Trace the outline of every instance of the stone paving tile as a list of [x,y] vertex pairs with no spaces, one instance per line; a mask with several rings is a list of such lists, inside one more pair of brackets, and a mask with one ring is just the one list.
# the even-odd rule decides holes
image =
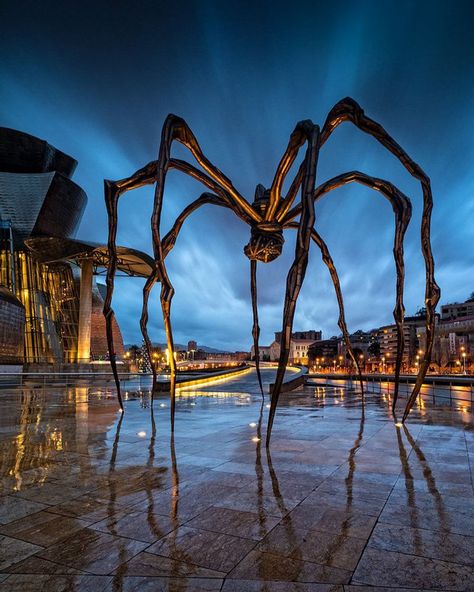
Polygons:
[[402,525],[436,531],[445,531],[459,534],[472,535],[474,531],[474,515],[470,508],[455,508],[442,504],[442,498],[436,498],[438,501],[425,502],[417,502],[416,495],[411,504],[409,503],[400,503],[396,501],[389,501],[380,515],[379,522],[384,523],[398,525]]
[[474,531],[470,531],[472,536],[452,534],[440,531],[437,532],[420,528],[410,528],[406,526],[390,525],[379,523],[375,528],[369,543],[369,547],[382,550],[393,551],[467,565],[474,567]]
[[20,562],[13,565],[5,570],[10,573],[27,574],[61,575],[81,575],[85,572],[50,561],[41,558],[33,555]]
[[413,497],[416,503],[422,505],[432,505],[437,502],[450,508],[468,509],[474,513],[474,494],[467,496],[441,494],[436,488],[431,493],[413,489],[409,490],[399,488],[392,490],[389,498],[389,502],[401,503],[407,505]]
[[220,533],[216,533],[187,527],[179,527],[179,528],[148,548],[147,552],[191,563],[217,571],[227,572],[237,565],[250,550],[256,545],[255,541]]
[[200,488],[189,487],[184,489],[181,495],[181,489],[153,494],[145,500],[132,506],[132,510],[149,512],[150,510],[154,512],[170,518],[178,525],[182,525],[198,515],[213,505],[220,498],[227,499],[228,496],[236,493],[239,489],[219,485],[211,494],[208,490],[207,494]]
[[415,479],[411,478],[404,478],[402,475],[395,485],[393,491],[396,492],[400,490],[411,490],[422,493],[429,493],[433,488],[433,484],[435,485],[437,491],[442,495],[469,497],[473,495],[473,488],[471,485],[464,483],[454,483],[447,481],[436,481],[433,483],[433,480],[428,478],[419,478]]
[[[185,560],[181,560],[174,558],[165,557],[144,551],[138,554],[125,564],[125,568],[121,566],[116,570],[117,574],[123,570],[127,575],[136,576],[186,578],[224,578],[225,572],[204,568]],[[174,557],[179,556],[176,553]]]
[[71,485],[64,485],[58,482],[47,482],[37,487],[28,487],[27,489],[23,489],[14,494],[18,497],[32,501],[53,505],[69,501],[82,495],[90,489],[81,486],[81,484]]
[[300,499],[278,497],[272,494],[263,495],[258,492],[250,492],[240,491],[215,502],[214,506],[243,511],[251,511],[258,514],[263,513],[271,516],[282,517],[286,515],[295,507],[300,503]]
[[292,582],[267,581],[261,582],[249,580],[233,580],[229,579],[224,582],[221,592],[344,592],[343,586],[330,584],[304,583]]
[[91,576],[84,575],[78,576],[62,576],[13,574],[0,584],[0,592],[37,592],[40,590],[47,592],[65,592],[70,590],[76,592],[108,592],[112,590],[110,577]]
[[187,578],[134,577],[126,577],[113,580],[110,592],[116,592],[118,589],[121,592],[220,592],[222,585],[223,579]]
[[[206,391],[178,399],[176,432],[172,443],[169,428],[169,401],[162,395],[155,400],[156,440],[150,441],[149,410],[140,405],[147,399],[130,398],[119,432],[117,408],[113,393],[100,389],[43,389],[34,404],[20,389],[1,393],[4,412],[0,416],[0,447],[7,452],[0,467],[0,491],[10,494],[0,501],[0,531],[18,524],[22,529],[0,537],[0,563],[6,556],[7,572],[0,575],[0,591],[14,589],[129,591],[147,590],[200,591],[284,592],[386,592],[394,590],[468,589],[463,582],[472,576],[474,493],[468,463],[474,463],[474,433],[471,419],[447,408],[415,409],[404,429],[394,427],[386,397],[367,394],[366,412],[362,418],[359,394],[336,388],[309,388],[282,396],[269,453],[261,443],[252,442],[261,402],[255,377],[225,383],[225,395],[205,397]],[[13,449],[20,415],[25,422],[23,460],[20,470],[14,463]],[[63,437],[63,450],[47,439],[52,421]],[[43,543],[38,546],[19,540],[19,536]],[[264,408],[264,429],[269,410]]]
[[35,501],[31,501],[8,495],[0,498],[0,525],[9,523],[42,510],[49,507],[45,504],[42,504]]
[[352,571],[341,569],[315,563],[254,550],[247,555],[227,576],[230,579],[292,582],[297,581],[304,582],[342,584],[350,581]]
[[331,532],[337,534],[343,533],[346,536],[360,538],[367,540],[371,533],[376,522],[376,517],[357,511],[348,504],[337,507],[332,507],[321,504],[309,503],[304,501],[293,510],[292,510],[285,520],[291,523],[293,528],[303,532],[312,529],[324,532]]
[[318,506],[331,507],[338,509],[345,509],[350,507],[352,511],[361,513],[375,517],[379,516],[388,499],[388,494],[380,494],[376,489],[370,488],[367,490],[353,492],[352,490],[348,492],[345,489],[337,488],[333,485],[327,488],[323,486],[317,489],[306,498],[303,503],[308,506],[320,507]]
[[5,570],[14,564],[20,561],[42,549],[40,546],[5,536],[0,535],[0,571]]
[[304,530],[295,530],[289,521],[283,521],[264,539],[259,544],[257,548],[262,551],[308,561],[339,568],[351,570],[355,569],[366,543],[366,539],[357,538],[346,536],[343,531],[338,533],[330,532],[322,532],[314,529]]
[[186,490],[195,486],[201,483],[216,484],[222,487],[242,488],[250,485],[255,482],[255,475],[248,475],[239,473],[223,472],[208,470],[196,476],[191,482],[189,481],[180,484],[180,491],[184,494]]
[[20,519],[0,527],[0,534],[14,537],[18,539],[44,547],[47,547],[65,538],[87,526],[87,522],[74,518],[70,518],[50,513],[46,511],[42,511]]
[[395,587],[375,586],[370,586],[360,585],[354,584],[356,585],[344,585],[344,592],[447,592],[446,590],[426,588],[421,589],[419,588],[405,588]]
[[70,501],[60,504],[54,506],[48,507],[48,512],[64,516],[78,518],[90,524],[102,520],[112,514],[115,516],[123,515],[128,510],[125,508],[111,508],[109,504],[97,500],[92,496],[87,494]]
[[472,592],[474,579],[474,568],[454,563],[394,552],[386,551],[367,547],[362,557],[353,576],[353,583],[360,583],[374,586],[379,585],[405,587],[415,587],[423,589],[442,589],[466,592]]
[[120,565],[147,547],[148,543],[111,535],[85,528],[74,535],[74,536],[37,553],[39,557],[56,562],[90,573],[100,575],[109,574]]
[[176,526],[173,521],[168,517],[157,514],[150,510],[147,512],[130,512],[125,514],[113,515],[105,519],[90,526],[91,529],[140,541],[152,543],[158,540],[173,530]]
[[187,523],[186,526],[227,534],[259,541],[280,522],[280,518],[269,516],[263,513],[248,512],[212,506]]

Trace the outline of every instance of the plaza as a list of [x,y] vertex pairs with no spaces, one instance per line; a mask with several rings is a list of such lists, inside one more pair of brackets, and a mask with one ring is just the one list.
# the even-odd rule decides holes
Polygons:
[[[404,427],[394,421],[387,392],[360,394],[359,390],[334,386],[308,386],[283,395],[276,417],[270,450],[264,445],[269,397],[262,403],[254,371],[199,390],[183,390],[178,394],[175,435],[170,435],[169,396],[155,396],[152,414],[147,389],[126,391],[125,412],[120,414],[114,391],[109,387],[56,387],[3,389],[0,422],[1,491],[0,506],[0,591],[133,591],[137,590],[252,592],[257,591],[344,592],[439,590],[471,591],[474,578],[474,499],[473,488],[474,436],[471,405],[441,404],[420,398]],[[272,382],[275,370],[263,369],[264,384]]]

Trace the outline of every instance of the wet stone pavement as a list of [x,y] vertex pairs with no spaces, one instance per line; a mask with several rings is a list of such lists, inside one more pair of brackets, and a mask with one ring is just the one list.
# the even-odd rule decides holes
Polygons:
[[[275,423],[270,452],[264,446],[268,399],[262,407],[254,372],[196,392],[183,391],[177,404],[175,438],[170,438],[168,398],[156,396],[152,415],[147,394],[129,393],[125,414],[119,413],[113,390],[94,388],[0,390],[0,592],[124,591],[229,592],[365,592],[433,590],[474,591],[474,500],[472,474],[474,459],[473,419],[469,408],[434,407],[419,401],[406,426],[396,425],[389,411],[390,401],[387,394],[367,394],[364,406],[359,391],[330,387],[307,387],[283,397]],[[273,370],[264,371],[267,384],[273,377]]]

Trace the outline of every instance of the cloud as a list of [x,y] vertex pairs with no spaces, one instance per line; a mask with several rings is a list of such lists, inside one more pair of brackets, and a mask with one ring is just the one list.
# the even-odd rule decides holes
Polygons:
[[[472,290],[474,211],[473,141],[474,51],[471,37],[472,3],[357,2],[349,0],[336,8],[325,3],[303,2],[290,7],[280,2],[180,2],[167,5],[144,1],[135,13],[124,4],[93,3],[85,0],[80,11],[65,3],[28,3],[28,11],[15,2],[2,7],[6,27],[0,41],[2,52],[0,102],[2,124],[40,136],[80,161],[75,177],[90,198],[78,235],[93,240],[104,241],[107,233],[102,179],[126,177],[157,156],[162,123],[170,111],[187,118],[207,156],[229,177],[250,202],[257,182],[269,186],[296,121],[307,118],[322,124],[330,107],[340,98],[350,95],[359,101],[369,115],[380,121],[430,174],[435,200],[432,228],[434,252],[444,301],[465,298]],[[242,349],[250,345],[249,265],[242,252],[250,230],[230,212],[208,206],[190,217],[167,263],[176,291],[172,317],[178,342],[193,338],[208,345]],[[394,299],[393,216],[389,205],[365,188],[345,187],[317,204],[317,227],[327,241],[340,273],[350,328],[367,328],[390,322]],[[424,270],[419,237],[421,209],[421,189],[391,154],[348,123],[336,131],[319,156],[318,182],[347,170],[357,169],[391,180],[411,197],[414,207],[412,226],[406,237],[406,308],[411,313],[423,302]],[[314,248],[294,322],[297,329],[322,328],[326,337],[337,333],[337,308],[330,280]],[[294,231],[288,231],[283,256],[269,266],[259,266],[259,295],[263,343],[271,341],[273,331],[280,329],[286,275],[294,255]],[[151,253],[150,222],[154,189],[146,188],[123,196],[120,207],[119,242]],[[142,281],[130,279],[118,281],[114,304],[126,341],[141,341],[138,325]],[[169,228],[180,211],[203,191],[197,183],[175,173],[168,176],[163,214],[163,231]],[[153,297],[151,328],[158,340],[164,340],[157,292]],[[193,159],[183,147],[173,149],[180,158]]]

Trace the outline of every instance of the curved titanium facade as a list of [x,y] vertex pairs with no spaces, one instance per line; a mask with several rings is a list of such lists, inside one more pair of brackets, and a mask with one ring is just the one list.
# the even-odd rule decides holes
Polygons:
[[46,235],[66,238],[74,235],[82,217],[87,201],[87,197],[84,191],[75,183],[61,174],[52,172],[39,174],[23,174],[4,172],[0,172],[0,218],[11,221],[14,233],[15,246],[20,248],[22,241],[31,236]]
[[73,174],[77,165],[77,161],[66,154],[50,145],[45,141],[26,133],[16,130],[4,127],[0,127],[0,170],[15,173],[36,173],[57,172],[67,177],[71,177]]

